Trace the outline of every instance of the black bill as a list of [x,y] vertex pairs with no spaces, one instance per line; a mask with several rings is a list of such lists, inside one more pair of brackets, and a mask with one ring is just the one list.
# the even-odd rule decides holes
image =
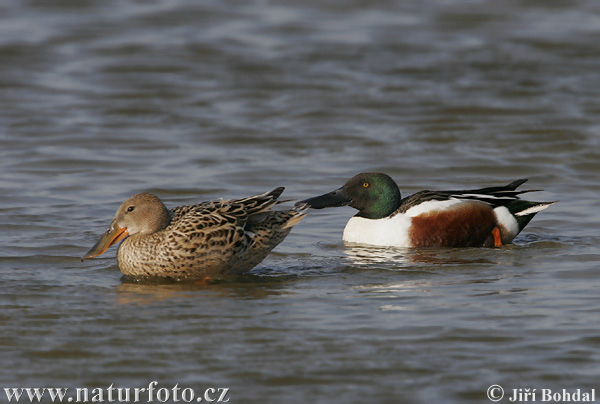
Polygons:
[[334,207],[345,206],[349,205],[352,201],[348,196],[344,188],[342,187],[332,192],[311,198],[306,199],[296,203],[296,205],[306,204],[315,209],[321,209],[329,207]]

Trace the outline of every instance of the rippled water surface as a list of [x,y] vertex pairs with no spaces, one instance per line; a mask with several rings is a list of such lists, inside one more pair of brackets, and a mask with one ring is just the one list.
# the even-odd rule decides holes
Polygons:
[[[492,383],[505,387],[507,397],[513,389],[600,389],[599,271],[600,71],[600,6],[596,1],[453,1],[315,2],[67,1],[41,2],[7,0],[0,5],[0,305],[1,387],[146,387],[154,379],[163,387],[229,387],[230,403],[382,402],[489,402],[485,392]],[[341,233],[353,209],[343,208],[312,212],[273,253],[248,276],[210,284],[132,282],[121,278],[113,248],[100,258],[82,263],[79,259],[104,231],[120,202],[138,191],[158,194],[169,207],[213,198],[250,196],[284,185],[286,198],[299,199],[332,190],[360,171],[384,171],[396,179],[404,195],[423,189],[455,189],[505,184],[517,178],[528,178],[533,200],[561,202],[538,215],[512,245],[498,249],[370,249],[342,244]]]

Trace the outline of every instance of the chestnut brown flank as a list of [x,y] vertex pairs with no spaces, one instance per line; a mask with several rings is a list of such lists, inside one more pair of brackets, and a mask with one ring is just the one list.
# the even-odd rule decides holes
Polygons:
[[496,219],[492,209],[486,204],[478,202],[468,202],[447,210],[425,213],[412,218],[412,225],[409,231],[410,239],[415,247],[471,247],[494,246],[494,238],[491,231],[496,227]]

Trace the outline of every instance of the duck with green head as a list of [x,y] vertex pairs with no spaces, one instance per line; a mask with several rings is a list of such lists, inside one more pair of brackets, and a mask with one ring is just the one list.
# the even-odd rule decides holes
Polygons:
[[343,234],[343,240],[347,242],[385,246],[408,247],[497,247],[511,242],[536,214],[556,202],[531,202],[520,199],[518,195],[531,191],[517,191],[516,188],[528,180],[518,180],[504,186],[454,191],[422,191],[403,199],[396,183],[391,177],[383,173],[362,173],[353,177],[340,188],[328,193],[298,202],[316,209],[339,206],[350,206],[358,210],[357,214],[348,221]]

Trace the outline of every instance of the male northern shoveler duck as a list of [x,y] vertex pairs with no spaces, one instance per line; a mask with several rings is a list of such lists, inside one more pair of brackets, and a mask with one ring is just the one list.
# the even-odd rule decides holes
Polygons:
[[316,209],[338,206],[351,206],[360,211],[348,221],[343,234],[343,241],[383,246],[413,247],[497,247],[511,242],[536,214],[556,202],[531,202],[520,199],[517,195],[535,190],[521,191],[516,190],[526,179],[517,180],[505,186],[455,191],[421,191],[403,199],[397,185],[391,177],[382,173],[361,173],[352,178],[342,187],[332,192],[299,202]]
[[281,242],[295,225],[305,217],[306,208],[302,206],[293,210],[275,211],[271,209],[285,188],[280,187],[270,192],[242,199],[232,200],[220,200],[176,207],[168,210],[158,197],[149,193],[138,194],[125,201],[119,208],[108,230],[81,260],[92,258],[104,253],[111,245],[123,240],[117,252],[118,263],[123,275],[146,276],[176,278],[202,278],[227,274],[238,274],[248,271],[261,262],[271,250]]

